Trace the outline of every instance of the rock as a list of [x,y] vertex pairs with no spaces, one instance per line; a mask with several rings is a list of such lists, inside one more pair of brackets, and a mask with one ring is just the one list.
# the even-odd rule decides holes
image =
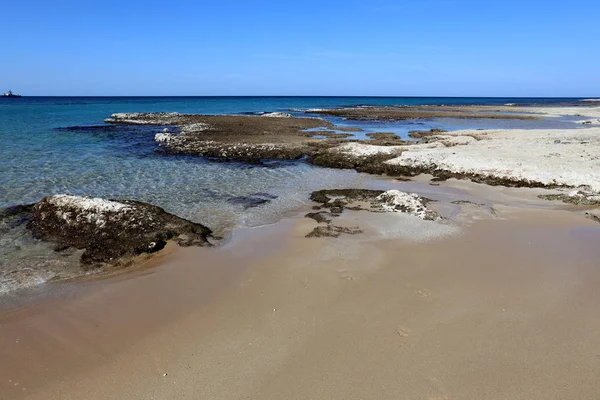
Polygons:
[[324,189],[312,192],[310,198],[311,200],[322,204],[326,207],[335,206],[342,206],[350,202],[361,201],[370,201],[385,192],[381,190],[359,189]]
[[[435,212],[427,208],[427,204],[433,200],[431,200],[413,193],[407,193],[396,190],[392,190],[384,191],[380,190],[358,189],[327,189],[313,192],[311,195],[311,200],[322,204],[321,208],[328,208],[332,214],[340,214],[344,209],[391,212],[405,212],[426,220],[438,220],[442,218]],[[315,213],[310,213],[305,216],[316,220]]]
[[343,234],[348,234],[353,235],[358,234],[364,232],[357,227],[343,227],[337,226],[330,224],[325,225],[315,227],[310,233],[306,235],[307,238],[316,237],[331,237],[336,238]]
[[182,114],[175,112],[157,112],[149,113],[137,112],[135,113],[113,113],[110,118],[105,119],[105,123],[126,124],[151,125],[168,125],[174,123]]
[[576,205],[600,205],[600,196],[596,193],[590,193],[578,190],[574,190],[567,193],[553,194],[543,195],[539,195],[538,198],[546,200],[556,200]]
[[307,113],[316,113],[323,115],[341,117],[351,120],[368,121],[396,121],[441,118],[466,118],[470,119],[479,118],[504,119],[520,119],[527,120],[540,118],[537,116],[512,112],[505,112],[493,107],[458,107],[436,106],[373,106],[365,107],[357,106],[353,107],[326,109],[313,109],[304,111]]
[[600,224],[600,210],[594,210],[585,213],[586,217],[596,222],[599,222]]
[[232,204],[241,205],[245,209],[256,207],[265,204],[278,197],[267,193],[256,193],[246,196],[240,196],[229,198],[227,201]]
[[207,123],[197,122],[195,123],[190,123],[182,125],[180,125],[180,129],[181,133],[187,133],[202,132],[210,130],[214,127],[213,126]]
[[408,136],[412,138],[421,138],[438,134],[448,132],[442,129],[434,128],[427,131],[417,131],[419,130],[409,132]]
[[314,220],[318,223],[330,223],[331,221],[329,217],[333,216],[330,213],[322,211],[318,212],[308,213],[304,216],[306,217]]
[[362,189],[326,189],[313,192],[310,199],[322,205],[312,209],[320,210],[324,208],[330,212],[323,211],[307,213],[305,217],[313,219],[320,224],[311,231],[306,237],[338,237],[342,234],[355,234],[362,233],[359,227],[346,228],[334,225],[332,219],[339,216],[345,209],[356,211],[385,212],[401,212],[410,214],[425,220],[442,220],[441,216],[434,211],[427,208],[427,204],[432,201],[413,193],[407,193],[396,190],[387,191]]
[[312,164],[324,167],[344,169],[354,169],[360,172],[364,172],[376,174],[395,174],[394,168],[390,168],[386,161],[398,157],[406,146],[382,146],[353,142],[349,142],[333,147],[320,149],[308,159]]
[[210,246],[208,239],[212,233],[210,229],[200,224],[194,223],[165,212],[162,208],[145,203],[128,200],[111,200],[62,194],[46,197],[31,208],[31,218],[27,226],[35,238],[55,243],[58,248],[72,247],[85,250],[81,257],[81,263],[85,266],[95,266],[101,264],[117,264],[144,253],[154,253],[164,248],[168,240],[173,239],[183,246],[197,245],[202,246]]
[[261,117],[282,118],[291,118],[293,117],[291,114],[282,112],[272,112],[270,113],[266,113],[261,115]]
[[383,210],[407,213],[418,217],[424,220],[440,220],[441,218],[437,213],[427,208],[426,205],[430,200],[424,198],[414,193],[407,193],[396,190],[390,190],[381,194],[375,199],[375,203],[380,204]]
[[177,135],[170,133],[167,131],[164,132],[166,133],[157,133],[155,136],[155,141],[159,143],[168,143],[173,139],[177,137]]
[[369,133],[365,134],[372,139],[368,143],[370,144],[382,146],[396,146],[402,144],[408,144],[408,142],[404,141],[401,137],[392,132],[377,132],[373,133]]

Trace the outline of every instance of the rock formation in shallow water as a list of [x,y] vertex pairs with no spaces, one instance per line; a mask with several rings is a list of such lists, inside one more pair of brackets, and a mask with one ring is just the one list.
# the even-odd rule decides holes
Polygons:
[[[408,193],[395,190],[343,189],[326,189],[312,192],[311,200],[322,204],[313,208],[320,211],[306,214],[305,217],[315,220],[319,225],[305,237],[338,237],[342,234],[355,234],[363,232],[357,227],[346,228],[334,225],[332,219],[340,215],[344,209],[359,211],[384,212],[399,212],[409,214],[424,220],[437,221],[443,219],[440,215],[426,206],[431,200],[413,193]],[[326,208],[329,212],[321,211]]]
[[115,264],[144,253],[154,253],[164,248],[168,240],[173,239],[182,246],[196,245],[201,246],[210,246],[208,239],[213,231],[203,225],[194,223],[165,212],[162,208],[145,203],[127,200],[119,201],[96,198],[66,195],[54,195],[43,199],[32,207],[30,220],[27,227],[37,239],[57,243],[57,248],[67,248],[72,247],[85,250],[81,257],[81,263],[87,267],[105,263]]
[[397,190],[389,190],[376,197],[374,203],[380,205],[383,210],[388,211],[407,213],[418,217],[424,220],[438,220],[442,218],[437,213],[427,208],[427,204],[428,200],[414,193],[408,193]]

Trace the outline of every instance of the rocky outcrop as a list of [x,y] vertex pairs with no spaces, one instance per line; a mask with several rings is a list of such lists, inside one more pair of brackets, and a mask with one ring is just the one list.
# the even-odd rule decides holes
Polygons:
[[110,118],[105,119],[105,123],[122,124],[152,125],[170,125],[178,122],[182,114],[175,112],[156,112],[150,113],[137,112],[133,113],[113,113]]
[[201,246],[210,246],[208,239],[212,233],[210,229],[202,225],[191,222],[168,213],[159,207],[140,202],[128,200],[109,200],[98,198],[64,195],[47,196],[32,207],[30,219],[27,226],[35,238],[55,243],[58,249],[74,248],[85,249],[80,259],[83,266],[95,266],[103,264],[117,264],[125,262],[142,253],[153,253],[163,249],[169,240],[174,240],[182,246],[196,245]]
[[418,130],[410,131],[408,135],[409,137],[417,139],[434,135],[447,132],[447,131],[442,129],[436,128],[434,128],[427,131]]
[[310,156],[309,160],[312,164],[323,167],[346,169],[354,169],[359,172],[363,172],[377,174],[395,174],[394,169],[384,162],[400,155],[405,146],[384,146],[353,142],[349,142],[333,147],[323,147],[318,149]]
[[279,197],[268,193],[258,192],[245,196],[240,196],[232,197],[227,200],[229,203],[241,206],[245,210],[251,208],[257,207],[268,203]]
[[266,113],[261,115],[262,117],[281,118],[291,118],[293,117],[291,114],[282,112],[272,112],[270,113]]
[[376,197],[374,203],[379,205],[383,210],[388,211],[407,213],[418,217],[424,220],[437,220],[441,219],[438,213],[427,208],[427,203],[430,201],[414,193],[407,193],[396,190],[389,190]]
[[583,191],[579,190],[574,190],[567,193],[559,193],[555,194],[539,195],[538,197],[542,199],[549,200],[556,200],[576,205],[582,205],[586,206],[595,205],[600,205],[600,195],[593,193]]
[[161,151],[170,154],[181,154],[201,156],[225,161],[232,160],[258,163],[265,159],[297,159],[313,152],[311,145],[324,140],[311,137],[318,134],[314,129],[324,130],[333,127],[332,123],[316,118],[293,118],[291,114],[277,112],[263,114],[262,116],[181,114],[175,113],[125,113],[113,114],[106,122],[116,124],[165,125],[169,127],[154,135]]
[[357,234],[362,232],[359,227],[345,227],[337,226],[333,223],[333,219],[341,214],[344,209],[359,211],[384,212],[397,212],[409,214],[424,220],[437,221],[443,219],[440,215],[426,206],[433,200],[425,198],[414,193],[407,193],[395,190],[343,189],[326,189],[312,192],[311,200],[321,204],[312,208],[318,211],[304,215],[320,224],[305,237],[338,237],[342,234]]
[[325,225],[320,225],[314,228],[310,233],[306,235],[307,238],[316,237],[327,237],[338,238],[340,235],[345,234],[354,235],[364,232],[357,227],[345,227],[337,226],[330,224]]
[[501,110],[495,107],[462,107],[440,106],[389,106],[385,107],[373,106],[360,106],[356,107],[352,107],[332,109],[312,109],[304,111],[307,113],[316,113],[322,115],[342,117],[349,120],[374,121],[397,121],[417,119],[445,118],[478,119],[521,119],[525,120],[534,119],[539,119],[538,116],[516,113],[512,110],[508,112]]

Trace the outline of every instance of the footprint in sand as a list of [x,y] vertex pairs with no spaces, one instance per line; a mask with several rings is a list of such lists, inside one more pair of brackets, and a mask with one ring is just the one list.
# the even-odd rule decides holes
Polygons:
[[338,269],[337,271],[340,277],[345,280],[350,281],[354,280],[356,278],[347,271],[349,270],[343,269]]
[[442,393],[443,394],[435,396],[429,397],[427,397],[426,400],[448,400],[448,395],[444,394],[446,391],[443,384],[439,379],[435,378],[430,378],[429,381],[430,385],[431,385],[434,392]]
[[436,299],[432,298],[432,293],[428,290],[423,288],[415,291],[415,294],[423,299],[429,304],[435,307],[439,307],[443,306],[443,303],[438,300],[440,299]]
[[397,335],[400,337],[405,338],[409,336],[409,330],[402,328],[398,328],[396,331]]

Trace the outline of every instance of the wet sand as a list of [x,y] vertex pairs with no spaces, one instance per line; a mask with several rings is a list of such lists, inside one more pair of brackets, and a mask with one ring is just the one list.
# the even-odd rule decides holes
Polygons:
[[[419,189],[438,201],[433,207],[453,220],[445,223],[422,221],[410,215],[344,211],[339,223],[361,226],[365,233],[337,238],[304,238],[317,223],[299,215],[270,226],[237,232],[222,249],[172,249],[131,273],[94,281],[41,302],[0,315],[0,398],[63,399],[170,399],[193,398],[230,399],[529,399],[598,398],[600,369],[599,261],[600,224],[585,218],[578,208],[539,200],[535,189],[507,189],[451,180],[434,187],[417,182],[398,183],[380,180],[380,187],[396,186],[401,190]],[[478,204],[453,204],[461,198]]]

